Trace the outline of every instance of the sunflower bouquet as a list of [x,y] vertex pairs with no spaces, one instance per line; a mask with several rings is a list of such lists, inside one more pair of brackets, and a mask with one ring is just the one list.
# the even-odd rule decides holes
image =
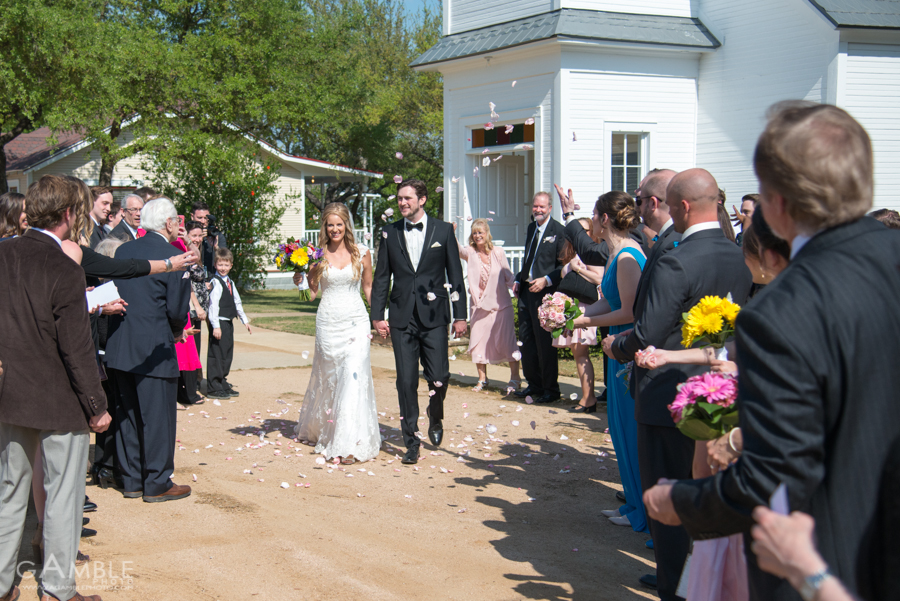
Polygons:
[[682,347],[691,348],[700,341],[702,347],[710,346],[719,349],[723,348],[727,339],[733,336],[735,320],[740,310],[740,306],[733,302],[730,292],[727,297],[709,296],[704,297],[688,312],[683,314],[682,337]]
[[[303,273],[307,273],[322,260],[324,252],[322,248],[318,248],[305,240],[298,240],[290,238],[285,243],[278,245],[278,250],[273,261],[280,271],[291,271]],[[308,286],[300,290],[300,300],[310,300],[310,295]]]

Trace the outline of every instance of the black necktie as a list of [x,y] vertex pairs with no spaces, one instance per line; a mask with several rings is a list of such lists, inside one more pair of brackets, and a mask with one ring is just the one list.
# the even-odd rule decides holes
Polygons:
[[527,254],[523,271],[526,278],[530,276],[532,265],[534,261],[539,240],[540,231],[536,223],[536,229]]
[[417,229],[421,231],[424,229],[424,224],[421,222],[417,223],[413,224],[415,223],[406,222],[406,230],[409,231],[414,230],[412,229]]

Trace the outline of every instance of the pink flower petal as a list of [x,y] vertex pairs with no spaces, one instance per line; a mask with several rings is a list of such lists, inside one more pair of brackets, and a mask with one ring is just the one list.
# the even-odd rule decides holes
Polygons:
[[517,82],[517,80],[513,80],[511,86],[511,87],[515,87],[515,86]]
[[440,186],[438,186],[437,188],[436,186],[435,192],[439,193],[444,191],[444,188]]
[[396,151],[395,156],[398,160],[402,160],[404,158],[402,153],[401,152],[397,152]]
[[399,175],[395,175],[393,178],[393,181],[398,184],[399,184],[403,181],[403,177]]
[[526,125],[533,125],[535,121],[534,118],[527,118],[524,123]]

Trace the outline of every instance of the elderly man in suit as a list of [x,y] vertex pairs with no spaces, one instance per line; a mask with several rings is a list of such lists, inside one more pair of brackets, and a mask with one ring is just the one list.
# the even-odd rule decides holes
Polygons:
[[176,435],[176,400],[179,371],[174,342],[183,338],[183,331],[187,322],[191,287],[190,280],[172,269],[171,258],[181,253],[171,242],[176,239],[179,226],[175,207],[168,198],[157,198],[143,206],[141,221],[148,233],[142,238],[122,245],[116,252],[116,259],[145,259],[166,261],[168,272],[142,278],[115,281],[121,297],[129,304],[127,314],[112,318],[106,349],[108,366],[114,373],[120,396],[121,410],[117,412],[116,444],[125,496],[129,498],[143,497],[144,502],[159,502],[180,499],[190,495],[191,487],[172,483],[169,479],[174,470],[174,455]]
[[798,596],[788,582],[760,571],[750,544],[751,510],[767,502],[779,483],[786,484],[791,509],[812,514],[820,552],[831,569],[807,574],[801,597],[811,600],[832,571],[853,594],[874,599],[870,569],[880,474],[891,443],[900,433],[900,414],[895,407],[900,380],[895,358],[900,355],[900,322],[895,315],[900,294],[900,234],[864,217],[873,201],[873,157],[870,139],[864,129],[841,108],[799,101],[775,104],[755,150],[754,167],[761,186],[758,206],[774,233],[791,243],[792,263],[739,314],[736,329],[740,422],[744,452],[732,467],[708,479],[662,483],[644,493],[648,511],[666,524],[683,524],[696,540],[745,532],[751,600],[795,600]]
[[144,200],[137,194],[129,194],[123,201],[123,218],[115,228],[111,231],[109,235],[120,239],[126,242],[135,240],[138,236],[137,229],[141,227],[141,215],[144,204]]
[[[26,194],[26,212],[31,228],[22,237],[0,244],[0,281],[7,282],[0,293],[0,357],[0,552],[0,600],[9,601],[18,598],[18,590],[13,584],[31,488],[32,466],[38,452],[42,455],[47,502],[43,519],[44,567],[42,577],[43,599],[85,599],[75,591],[75,561],[80,537],[85,488],[84,472],[89,451],[89,428],[102,433],[111,423],[97,367],[85,303],[84,271],[63,252],[61,240],[68,239],[80,215],[85,217],[86,208],[62,176],[45,175]],[[86,599],[100,601],[98,595]]]
[[545,192],[538,192],[533,196],[532,211],[533,221],[527,228],[525,258],[514,285],[514,292],[518,297],[519,339],[522,343],[522,360],[523,372],[528,383],[528,387],[515,393],[519,397],[532,396],[537,403],[554,402],[560,398],[558,379],[558,364],[557,349],[553,347],[551,333],[543,329],[536,314],[545,295],[554,293],[560,281],[561,264],[560,256],[565,244],[565,229],[560,223],[551,217],[552,203],[550,195]]

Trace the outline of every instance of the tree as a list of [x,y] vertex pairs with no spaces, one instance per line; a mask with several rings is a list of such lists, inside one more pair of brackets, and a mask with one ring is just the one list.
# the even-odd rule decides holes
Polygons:
[[219,226],[226,234],[229,248],[234,256],[233,278],[241,288],[259,287],[263,281],[266,267],[272,262],[272,250],[278,240],[276,235],[285,207],[278,201],[275,183],[279,174],[279,163],[265,160],[250,142],[240,146],[222,143],[214,136],[195,135],[188,138],[189,144],[182,138],[158,144],[144,167],[156,174],[152,183],[158,190],[174,200],[181,214],[189,214],[191,205],[199,200],[208,204],[211,213],[217,217]]

